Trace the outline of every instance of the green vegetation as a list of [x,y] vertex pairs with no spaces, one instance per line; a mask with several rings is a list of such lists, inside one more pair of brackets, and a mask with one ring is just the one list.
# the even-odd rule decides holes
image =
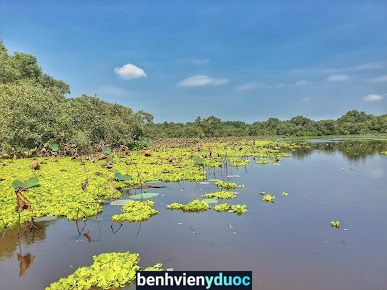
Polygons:
[[[9,54],[3,44],[0,41],[0,111],[2,116],[0,120],[0,152],[27,157],[33,155],[46,153],[49,149],[54,152],[60,151],[67,154],[74,154],[100,148],[105,144],[113,146],[136,144],[142,135],[147,123],[152,121],[151,115],[143,112],[135,113],[129,108],[120,105],[108,103],[100,100],[96,97],[84,95],[78,98],[66,98],[65,94],[70,92],[69,86],[63,82],[55,79],[43,73],[37,62],[36,58],[31,55],[21,53]],[[48,149],[48,143],[52,145]]]
[[223,204],[216,205],[214,206],[214,210],[218,212],[227,212],[234,213],[238,215],[241,215],[247,212],[247,207],[246,205],[236,204],[234,205],[226,203],[221,203]]
[[331,227],[338,228],[340,228],[340,221],[336,220],[335,221],[331,221],[330,223]]
[[167,205],[167,208],[171,210],[181,210],[185,212],[200,212],[207,211],[210,207],[208,203],[207,202],[196,199],[186,204],[174,203]]
[[[23,194],[32,205],[32,211],[21,211],[21,222],[30,221],[32,217],[56,216],[74,220],[90,217],[99,213],[105,200],[112,200],[121,197],[121,188],[142,187],[146,188],[147,183],[156,180],[167,182],[176,182],[185,180],[194,182],[206,180],[207,175],[205,167],[196,165],[192,158],[199,151],[205,164],[214,164],[221,158],[243,158],[247,157],[268,158],[280,158],[289,156],[288,151],[295,152],[306,144],[283,141],[236,139],[200,140],[159,140],[151,149],[141,150],[128,150],[124,148],[115,149],[110,152],[108,157],[103,153],[72,158],[55,156],[47,157],[16,159],[5,159],[0,162],[0,181],[2,188],[0,192],[0,228],[11,227],[18,223],[19,217],[15,209],[16,200],[15,187],[25,189]],[[128,198],[141,200],[154,197],[159,194],[145,191],[141,194],[133,195]],[[214,180],[218,186],[230,189],[238,187],[236,183]],[[212,199],[199,203],[205,210]],[[38,177],[39,186],[31,186],[36,181]]]
[[270,194],[265,194],[264,193],[263,198],[262,200],[266,203],[274,203],[275,199],[275,196],[274,196]]
[[[51,284],[46,290],[80,289],[89,289],[96,287],[103,289],[121,288],[135,281],[136,277],[136,271],[141,271],[141,267],[138,265],[139,259],[139,254],[135,253],[105,253],[93,257],[93,263],[91,266],[78,268],[75,272],[66,278],[62,278],[58,281]],[[162,271],[162,264],[157,264],[149,268],[145,268],[144,271]]]
[[124,204],[122,209],[123,213],[124,214],[114,215],[112,216],[112,220],[118,222],[133,222],[131,223],[145,221],[149,220],[152,216],[157,214],[158,212],[157,210],[153,209],[154,203],[153,201],[133,201],[131,200]]
[[239,121],[223,121],[215,116],[211,116],[207,118],[198,118],[193,122],[182,123],[166,122],[148,127],[145,134],[149,137],[158,136],[162,138],[176,138],[180,137],[197,138],[213,137],[242,136],[316,136],[343,135],[380,134],[387,134],[387,115],[375,116],[354,110],[348,112],[344,115],[336,120],[325,120],[315,121],[303,116],[297,116],[285,121],[274,118],[249,124]]
[[[275,118],[249,124],[238,121],[223,121],[213,116],[206,118],[198,117],[195,121],[184,124],[165,122],[161,124],[154,124],[152,115],[143,111],[135,112],[127,107],[102,101],[95,96],[82,95],[76,98],[67,98],[66,94],[70,92],[69,86],[65,83],[45,74],[38,65],[36,57],[23,53],[10,54],[0,41],[0,111],[3,115],[0,119],[0,153],[6,156],[28,157],[35,156],[44,156],[51,152],[57,155],[75,155],[103,150],[103,154],[110,154],[112,148],[124,146],[128,149],[147,147],[149,139],[179,137],[190,138],[235,137],[248,136],[258,137],[267,136],[319,136],[336,135],[387,134],[387,115],[375,116],[354,110],[348,112],[336,120],[327,120],[315,121],[299,115],[285,122]],[[222,158],[206,160],[197,155],[194,159],[195,164],[216,167],[224,161]],[[235,157],[228,160],[232,166],[241,167],[246,166],[249,161]]]
[[215,199],[234,199],[236,197],[236,193],[234,192],[221,191],[219,192],[209,193],[202,195],[202,197],[210,199],[214,198]]
[[218,187],[222,189],[235,189],[239,187],[243,187],[243,185],[239,185],[233,182],[227,182],[219,180],[215,181],[214,184]]

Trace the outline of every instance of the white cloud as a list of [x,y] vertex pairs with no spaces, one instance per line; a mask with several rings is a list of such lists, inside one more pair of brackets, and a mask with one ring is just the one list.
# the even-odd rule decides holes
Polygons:
[[384,75],[371,79],[372,82],[387,82],[387,75]]
[[333,74],[328,77],[328,81],[343,81],[350,80],[350,76],[345,74]]
[[301,80],[296,82],[296,86],[305,86],[309,84],[309,82],[305,80]]
[[374,102],[379,101],[383,99],[383,96],[382,95],[374,94],[370,94],[368,95],[364,97],[363,96],[363,100],[364,100],[368,102]]
[[134,65],[129,63],[129,64],[122,65],[124,66],[114,68],[114,72],[121,78],[125,80],[129,80],[143,78],[147,77],[147,76],[144,71],[144,70]]
[[181,81],[178,85],[180,87],[198,87],[207,86],[222,85],[228,83],[228,79],[224,78],[216,78],[210,77],[206,75],[193,75]]
[[246,83],[239,86],[237,88],[238,91],[250,91],[258,89],[268,89],[273,87],[269,85],[264,83],[250,82],[248,83]]

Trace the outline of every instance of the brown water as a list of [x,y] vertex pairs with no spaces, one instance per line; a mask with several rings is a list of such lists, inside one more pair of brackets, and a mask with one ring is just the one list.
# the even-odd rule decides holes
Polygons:
[[[91,264],[91,256],[105,252],[126,251],[141,253],[141,266],[148,266],[160,262],[177,270],[253,270],[254,289],[275,290],[363,290],[368,289],[387,290],[386,268],[387,264],[387,156],[377,153],[386,150],[386,143],[370,141],[366,142],[318,142],[314,149],[307,152],[300,152],[293,158],[282,159],[279,166],[259,166],[252,162],[246,168],[209,171],[209,178],[225,178],[224,175],[241,175],[230,180],[246,185],[233,203],[246,203],[250,211],[242,216],[211,211],[192,214],[166,210],[165,205],[171,202],[188,202],[204,193],[216,191],[214,184],[182,183],[166,184],[168,188],[157,190],[164,195],[154,198],[159,214],[146,222],[139,224],[125,224],[114,234],[111,228],[111,215],[120,212],[120,207],[106,205],[103,213],[84,222],[73,222],[61,219],[39,223],[40,230],[17,237],[17,228],[0,233],[0,289],[14,290],[27,289],[41,289],[60,278],[69,275],[78,267]],[[276,195],[276,204],[263,203],[260,191]],[[341,220],[341,229],[330,227],[330,220]],[[290,192],[287,197],[280,196],[283,191]],[[115,231],[119,224],[113,224]]]

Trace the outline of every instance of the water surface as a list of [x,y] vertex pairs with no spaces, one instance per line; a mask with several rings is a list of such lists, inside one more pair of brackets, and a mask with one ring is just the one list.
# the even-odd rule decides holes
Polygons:
[[[185,182],[165,184],[168,188],[156,190],[163,195],[154,199],[159,214],[144,223],[131,224],[126,223],[118,229],[119,224],[113,224],[113,234],[111,216],[120,212],[120,207],[106,205],[102,214],[85,221],[75,222],[62,219],[38,223],[40,230],[17,236],[17,228],[7,230],[0,234],[0,290],[43,289],[51,283],[74,272],[76,268],[91,264],[93,255],[106,252],[123,251],[138,252],[141,256],[140,266],[149,266],[159,262],[176,270],[253,270],[254,289],[275,290],[342,290],[387,289],[386,265],[387,261],[387,156],[379,153],[386,150],[386,143],[375,141],[348,141],[342,142],[318,142],[309,150],[297,152],[294,157],[281,159],[280,165],[256,165],[253,160],[246,168],[235,168],[208,170],[208,178],[219,178],[227,180],[227,175],[240,175],[230,180],[246,186],[238,190],[239,196],[230,203],[245,203],[250,210],[243,216],[211,211],[191,214],[166,210],[165,205],[172,202],[188,202],[204,193],[217,191],[215,185]],[[275,195],[277,201],[273,204],[265,204],[257,192],[261,191]],[[330,220],[341,220],[341,229],[330,227]],[[290,192],[287,197],[280,196],[283,191]]]

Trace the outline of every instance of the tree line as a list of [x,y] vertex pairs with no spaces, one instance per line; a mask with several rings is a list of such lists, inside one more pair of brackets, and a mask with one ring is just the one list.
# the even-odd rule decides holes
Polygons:
[[164,137],[188,137],[195,138],[216,137],[239,136],[295,136],[299,137],[304,136],[350,135],[375,134],[383,134],[387,133],[387,114],[376,116],[355,110],[351,110],[336,120],[323,120],[315,121],[303,116],[298,116],[294,117],[289,120],[281,120],[277,118],[270,118],[264,121],[259,121],[249,124],[239,121],[224,121],[214,116],[203,118],[198,117],[194,122],[180,123],[166,122],[148,127],[146,133],[149,137],[153,136]]
[[38,65],[37,60],[33,55],[17,52],[10,55],[1,41],[0,44],[0,153],[17,153],[38,150],[51,144],[57,144],[64,148],[81,152],[88,152],[106,145],[114,147],[124,145],[131,147],[145,145],[147,139],[155,139],[172,137],[195,138],[238,136],[312,136],[335,135],[370,134],[382,134],[387,133],[387,115],[376,116],[357,111],[350,111],[336,120],[327,120],[315,121],[302,116],[297,116],[289,120],[284,121],[274,118],[250,124],[239,121],[224,121],[214,116],[203,118],[199,117],[193,122],[182,123],[166,122],[157,124],[153,123],[153,115],[142,111],[135,112],[128,107],[103,101],[95,96],[82,95],[76,98],[69,98],[65,95],[71,91],[69,85],[44,73]]

